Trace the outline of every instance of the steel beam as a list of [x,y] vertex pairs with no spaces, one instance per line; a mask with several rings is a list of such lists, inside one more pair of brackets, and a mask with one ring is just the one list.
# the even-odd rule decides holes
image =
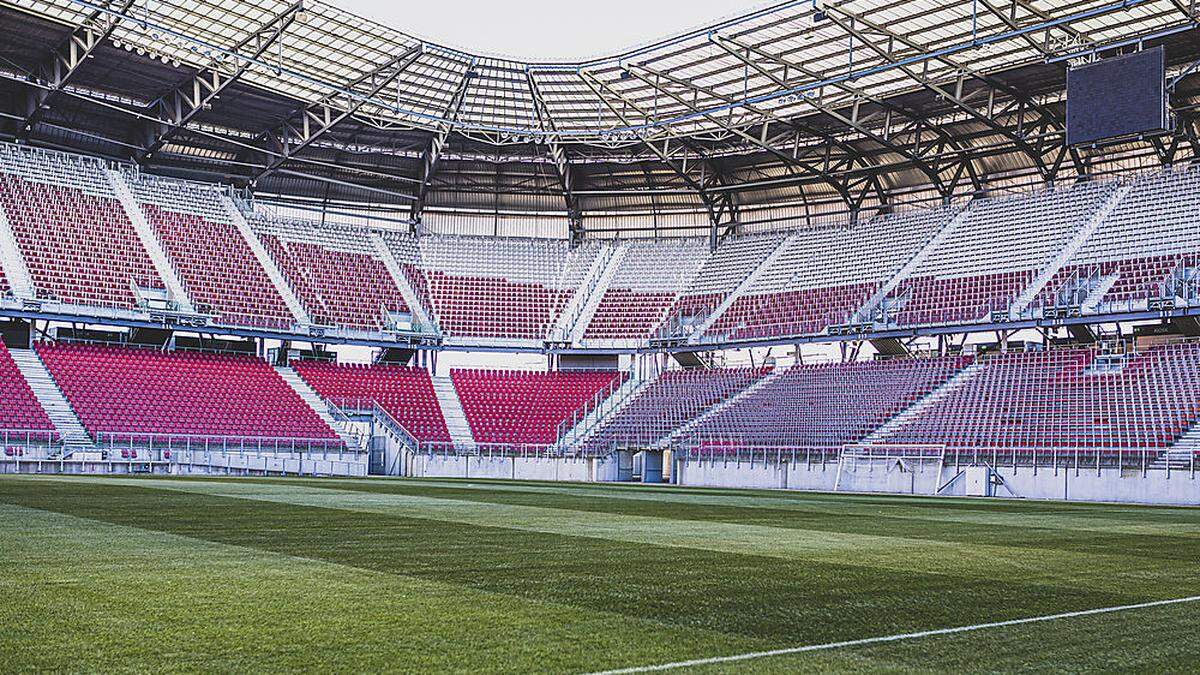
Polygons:
[[578,241],[583,235],[583,215],[579,200],[575,193],[576,173],[571,166],[566,149],[555,134],[557,129],[547,104],[537,83],[532,70],[526,69],[526,78],[539,130],[544,132],[540,139],[545,143],[555,168],[557,178],[562,188],[564,201],[567,211],[572,241]]
[[[913,162],[916,167],[929,178],[937,191],[946,199],[953,195],[955,184],[943,184],[942,170],[932,165],[937,159],[925,156],[921,151],[935,148],[934,143],[922,143],[922,130],[926,129],[956,149],[965,152],[960,143],[944,130],[909,111],[871,94],[847,82],[830,85],[854,96],[850,116],[812,96],[806,99],[808,105],[865,136],[885,148]],[[811,78],[820,78],[815,72],[808,68],[733,39],[725,38],[714,33],[709,38],[725,51],[782,88],[790,88],[794,85],[761,63],[748,56],[753,54],[784,68],[784,72],[795,70]],[[858,101],[869,101],[885,111],[882,133],[867,127],[867,120],[858,118]],[[891,131],[891,116],[899,116],[912,124],[913,147],[896,142]],[[981,181],[969,156],[961,159],[976,190],[980,189]]]
[[[714,227],[717,225],[718,209],[706,183],[704,172],[698,180],[688,172],[687,156],[678,164],[671,154],[671,136],[659,140],[641,136],[640,143],[649,150],[693,191],[697,194],[702,201]],[[617,106],[608,96],[613,96],[625,106],[637,111],[639,115],[648,120],[653,118],[645,110],[587,72],[580,71],[580,78],[615,116],[626,126],[632,126],[624,109]],[[708,163],[698,151],[692,150],[702,158],[700,162],[703,168]],[[661,141],[662,147],[657,146]],[[713,170],[712,175],[718,174]],[[610,95],[605,95],[606,90]]]
[[94,11],[61,43],[52,51],[47,60],[38,70],[36,76],[46,87],[32,89],[26,116],[19,123],[18,138],[26,138],[50,107],[53,100],[68,84],[85,62],[92,57],[94,51],[109,38],[120,23],[123,15],[132,5],[135,0],[107,0],[104,6],[116,13]]
[[366,85],[367,93],[361,96],[330,95],[317,102],[306,106],[275,130],[266,134],[268,140],[276,145],[277,154],[250,180],[252,184],[273,172],[319,138],[353,115],[368,101],[376,96],[421,57],[424,52],[424,45],[417,44],[365,74],[358,77],[345,88],[350,91]]
[[437,171],[442,153],[460,113],[472,80],[475,75],[475,64],[473,60],[465,70],[450,100],[442,112],[442,116],[446,121],[440,123],[422,157],[421,176],[416,195],[411,207],[410,218],[415,228],[420,224],[433,178]]
[[298,0],[282,12],[249,33],[226,53],[220,53],[186,82],[152,104],[159,109],[159,117],[170,120],[169,124],[155,125],[150,138],[135,158],[142,164],[203,111],[210,108],[226,88],[238,80],[251,66],[261,56],[285,34],[303,8],[303,0]]
[[[1041,125],[1060,131],[1064,128],[1062,121],[1050,111],[1022,93],[983,74],[961,65],[945,55],[935,56],[933,60],[940,61],[959,74],[951,90],[945,85],[934,81],[927,73],[927,68],[919,71],[896,56],[891,49],[893,45],[899,43],[920,53],[928,53],[928,49],[905,36],[839,7],[828,6],[827,16],[829,20],[887,62],[893,64],[911,80],[956,107],[973,119],[1013,142],[1032,162],[1045,181],[1051,181],[1053,176],[1046,164],[1043,150],[1034,148],[1024,136],[1024,129],[1013,130],[996,121],[994,112],[980,111],[963,97],[963,86],[969,77],[989,88],[989,108],[993,105],[996,91],[1008,95],[1039,115]],[[887,40],[888,48],[882,48],[860,26]],[[1077,168],[1083,171],[1082,160],[1072,151],[1072,156]]]

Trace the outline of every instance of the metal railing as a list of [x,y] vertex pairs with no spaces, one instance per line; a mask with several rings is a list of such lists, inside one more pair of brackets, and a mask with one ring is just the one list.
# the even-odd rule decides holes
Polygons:
[[[990,466],[994,468],[1026,468],[1036,472],[1044,470],[1099,471],[1107,469],[1145,474],[1151,471],[1186,472],[1194,477],[1200,461],[1200,451],[1176,450],[1173,455],[1170,448],[1077,447],[1070,448],[998,447],[960,448],[946,447],[943,454],[945,466],[956,469],[972,466]],[[809,465],[838,462],[844,446],[819,447],[711,442],[674,449],[676,457],[692,461],[719,462],[785,462]],[[895,453],[893,446],[879,446],[873,456],[889,456]],[[856,445],[864,452],[871,453],[872,445]]]
[[[587,431],[578,429],[579,424],[590,415],[594,415],[597,421],[610,412],[636,388],[638,380],[633,369],[621,373],[603,389],[594,394],[588,401],[571,413],[570,417],[558,423],[555,431],[556,445],[565,446],[577,442],[581,434]],[[630,391],[618,399],[616,395],[627,383],[630,387]]]
[[276,437],[257,437],[117,432],[100,432],[95,434],[94,445],[96,450],[106,452],[118,452],[122,450],[218,452],[227,453],[316,453],[361,454],[361,450],[350,449],[339,439],[320,439]]

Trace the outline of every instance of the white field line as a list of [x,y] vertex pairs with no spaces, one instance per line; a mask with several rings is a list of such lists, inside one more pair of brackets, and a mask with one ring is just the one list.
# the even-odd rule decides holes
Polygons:
[[995,622],[869,638],[748,653],[610,670],[597,672],[591,675],[614,675],[651,672],[743,661],[755,659],[893,642],[1012,626],[1112,613],[1195,602],[1200,601],[1200,595],[1182,598],[1148,602]]

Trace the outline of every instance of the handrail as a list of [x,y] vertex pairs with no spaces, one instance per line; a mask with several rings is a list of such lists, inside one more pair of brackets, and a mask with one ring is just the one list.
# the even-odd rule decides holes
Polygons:
[[420,442],[404,425],[397,420],[384,408],[376,401],[372,400],[372,407],[371,412],[377,419],[381,420],[383,424],[399,436],[404,444],[411,449],[415,450],[419,448]]
[[163,445],[173,449],[184,449],[222,451],[231,450],[305,452],[317,449],[321,451],[360,452],[350,448],[340,439],[292,437],[259,437],[213,434],[185,434],[138,432],[105,432],[95,433],[95,444],[98,449],[130,447],[136,444]]

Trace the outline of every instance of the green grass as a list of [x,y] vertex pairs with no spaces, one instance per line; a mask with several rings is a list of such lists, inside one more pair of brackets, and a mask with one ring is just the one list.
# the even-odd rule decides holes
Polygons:
[[[475,481],[176,479],[0,476],[0,670],[215,670],[584,672],[799,646],[1200,595],[1200,510],[1117,506]],[[1200,602],[713,666],[701,671],[1193,671],[1200,648]]]

